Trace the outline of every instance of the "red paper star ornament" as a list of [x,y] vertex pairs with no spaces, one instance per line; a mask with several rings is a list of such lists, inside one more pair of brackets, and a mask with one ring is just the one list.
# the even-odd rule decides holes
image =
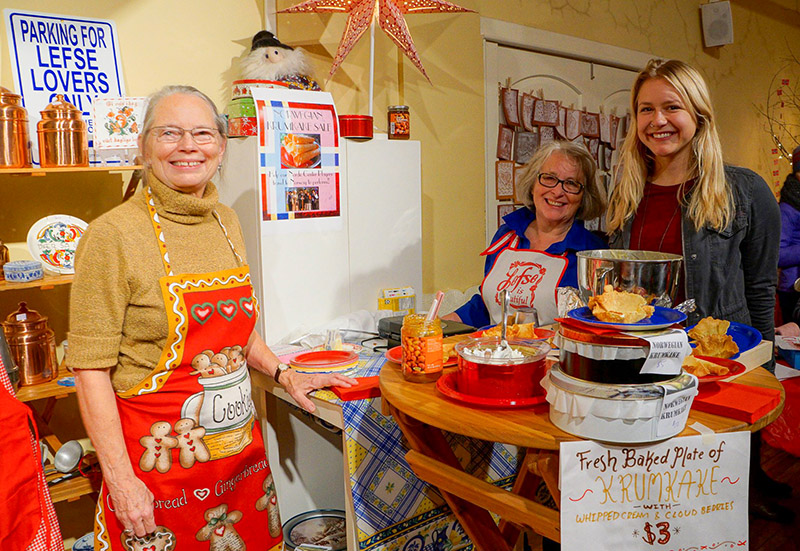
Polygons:
[[411,13],[438,13],[475,12],[445,0],[308,0],[280,11],[277,13],[332,13],[345,12],[349,13],[347,23],[329,74],[332,76],[358,41],[377,17],[380,27],[422,73],[430,83],[429,78],[420,59],[405,21],[404,14]]

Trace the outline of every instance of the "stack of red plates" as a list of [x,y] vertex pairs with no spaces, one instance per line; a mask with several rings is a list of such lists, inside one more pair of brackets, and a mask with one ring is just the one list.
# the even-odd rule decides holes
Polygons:
[[358,356],[354,351],[340,350],[320,350],[299,354],[290,360],[291,366],[298,371],[310,373],[319,373],[343,371],[355,366],[358,362]]

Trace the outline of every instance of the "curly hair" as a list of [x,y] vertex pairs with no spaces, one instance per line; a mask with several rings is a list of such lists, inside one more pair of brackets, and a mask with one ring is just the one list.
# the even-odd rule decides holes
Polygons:
[[518,199],[529,208],[535,211],[532,193],[532,188],[536,184],[540,169],[553,153],[558,152],[575,162],[578,166],[582,175],[584,187],[584,193],[576,215],[577,219],[588,220],[598,217],[604,212],[606,205],[605,193],[598,181],[596,162],[585,146],[566,141],[553,141],[539,148],[522,170],[517,191]]

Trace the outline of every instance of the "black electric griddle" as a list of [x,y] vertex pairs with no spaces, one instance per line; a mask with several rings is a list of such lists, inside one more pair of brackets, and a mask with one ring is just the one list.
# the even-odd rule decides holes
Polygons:
[[[380,337],[387,339],[389,348],[400,345],[401,331],[404,316],[401,315],[380,319],[378,323],[378,332]],[[454,335],[474,332],[477,328],[458,322],[445,320],[441,320],[443,337]]]

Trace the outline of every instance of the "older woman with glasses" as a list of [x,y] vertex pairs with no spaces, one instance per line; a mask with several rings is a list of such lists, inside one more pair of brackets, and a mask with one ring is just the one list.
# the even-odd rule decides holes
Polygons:
[[224,536],[227,547],[271,549],[281,543],[281,527],[273,481],[251,395],[249,366],[275,378],[304,409],[315,409],[306,393],[325,386],[352,386],[354,380],[337,374],[301,374],[283,365],[254,330],[259,310],[252,290],[241,229],[234,211],[220,203],[212,177],[221,165],[226,144],[225,125],[210,98],[188,86],[170,86],[151,96],[138,142],[146,170],[143,188],[127,201],[92,222],[79,244],[71,296],[68,365],[75,375],[79,405],[86,429],[95,447],[104,478],[94,529],[106,549],[197,548]]
[[525,206],[505,216],[489,247],[481,254],[486,257],[483,283],[479,294],[445,318],[463,322],[478,328],[501,320],[500,291],[509,291],[511,307],[536,307],[541,324],[551,323],[557,315],[556,288],[562,286],[577,287],[576,251],[606,248],[605,241],[584,228],[583,221],[601,216],[605,207],[604,193],[598,183],[596,163],[585,147],[568,142],[556,141],[541,147],[524,168],[517,194]]

